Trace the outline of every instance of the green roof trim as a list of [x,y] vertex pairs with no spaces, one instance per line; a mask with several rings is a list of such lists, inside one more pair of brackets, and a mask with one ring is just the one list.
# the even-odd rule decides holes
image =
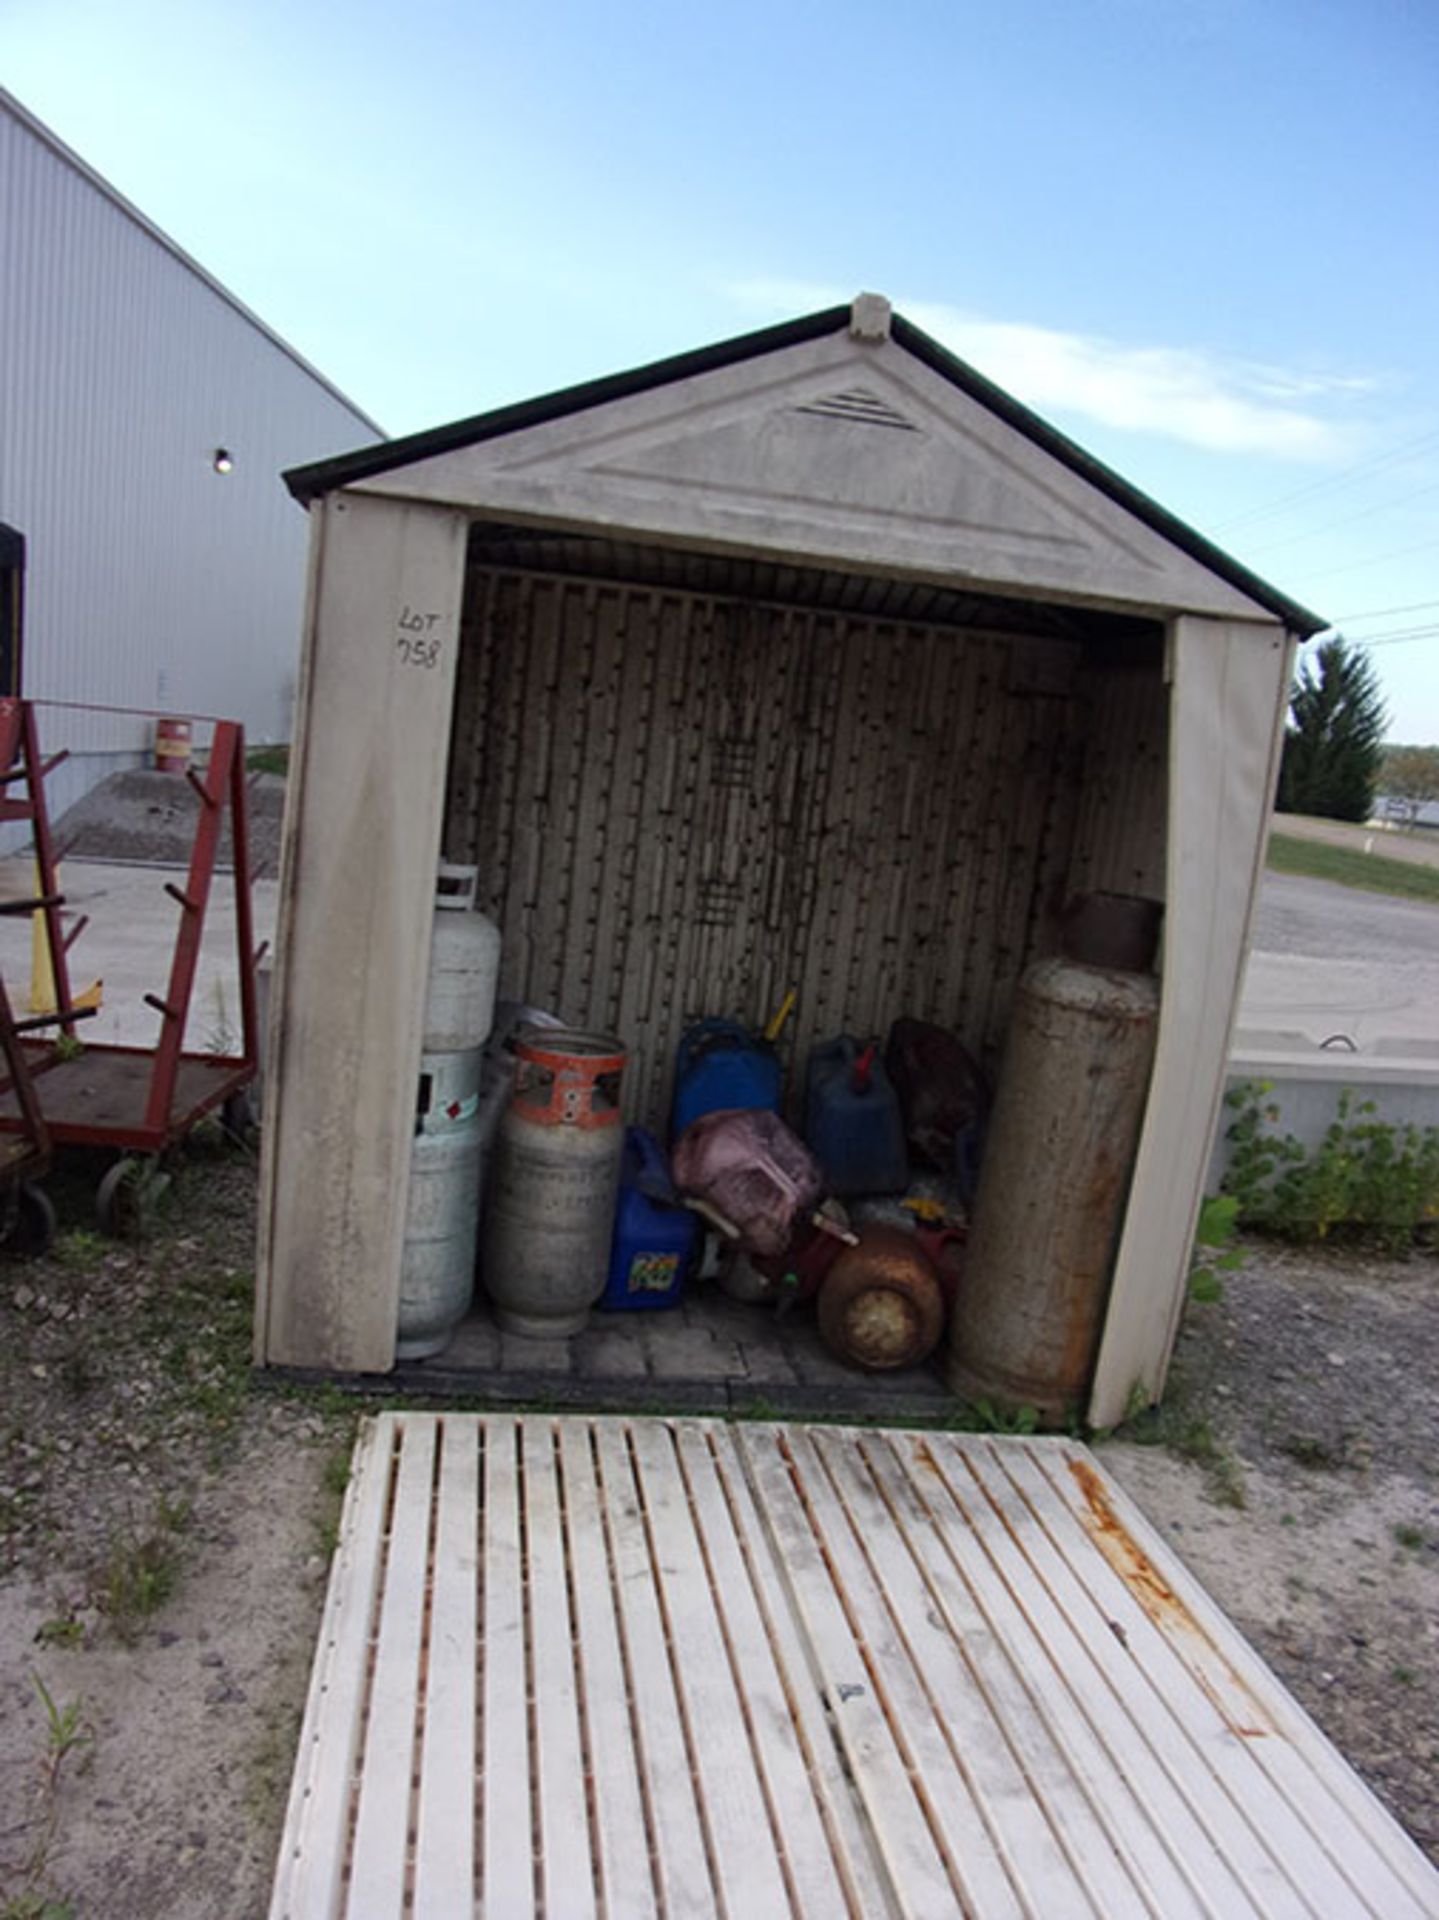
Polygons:
[[[383,442],[289,471],[283,476],[292,494],[304,504],[344,486],[428,459],[848,330],[852,308],[839,306],[423,432]],[[1329,622],[1282,593],[1123,478],[897,312],[891,317],[890,340],[1152,529],[1281,620],[1303,639],[1326,630]]]

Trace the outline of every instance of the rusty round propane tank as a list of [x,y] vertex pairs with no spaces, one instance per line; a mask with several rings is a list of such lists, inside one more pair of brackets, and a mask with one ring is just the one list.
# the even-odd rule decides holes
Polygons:
[[1031,1405],[1048,1421],[1062,1421],[1081,1405],[1092,1372],[1148,1088],[1158,1014],[1158,983],[1142,973],[1103,970],[1051,958],[1033,965],[1018,984],[979,1183],[963,1278],[950,1328],[946,1379],[957,1394],[1014,1408]]
[[529,1029],[517,1040],[514,1091],[498,1127],[484,1225],[481,1276],[500,1326],[511,1332],[532,1337],[567,1337],[580,1331],[605,1287],[624,1142],[620,1095],[626,1056],[622,1043],[610,1036],[566,1029]]
[[943,1297],[934,1267],[913,1235],[899,1228],[871,1224],[859,1230],[859,1245],[843,1249],[830,1267],[819,1292],[816,1309],[819,1330],[826,1347],[839,1358],[869,1371],[883,1371],[914,1366],[924,1361],[939,1343],[944,1317]]

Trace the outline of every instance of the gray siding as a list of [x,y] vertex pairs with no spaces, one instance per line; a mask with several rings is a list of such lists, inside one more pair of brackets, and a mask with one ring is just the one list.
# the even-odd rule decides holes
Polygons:
[[[279,469],[371,440],[376,428],[6,96],[0,92],[0,519],[19,527],[28,540],[25,692],[35,697],[240,717],[257,740],[287,738],[297,669],[307,534],[306,518],[279,483]],[[98,756],[144,748],[150,728],[130,719],[43,714],[42,741]],[[211,454],[222,445],[235,456],[231,474],[215,474]]]

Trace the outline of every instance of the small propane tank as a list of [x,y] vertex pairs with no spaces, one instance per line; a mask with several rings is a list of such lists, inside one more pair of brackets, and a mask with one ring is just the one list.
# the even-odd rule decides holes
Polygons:
[[609,1036],[566,1029],[528,1030],[515,1041],[515,1089],[499,1124],[490,1170],[481,1273],[501,1327],[531,1337],[565,1337],[581,1330],[606,1284],[624,1140],[619,1093],[627,1057],[621,1042]]
[[483,1045],[492,1030],[500,961],[501,935],[494,923],[474,908],[479,870],[475,867],[441,863],[438,872],[424,1023],[423,1049],[428,1053],[465,1050]]
[[1074,1411],[1088,1386],[1103,1320],[1112,1263],[1146,1101],[1158,1016],[1158,984],[1148,975],[1046,959],[1029,968],[1017,987],[952,1327],[945,1375],[954,1392],[971,1401],[984,1398],[1009,1407],[1032,1406],[1051,1422]]

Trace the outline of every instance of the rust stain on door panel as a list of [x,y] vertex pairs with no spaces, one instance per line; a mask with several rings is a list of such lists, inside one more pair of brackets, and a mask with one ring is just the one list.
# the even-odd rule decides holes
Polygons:
[[[1116,1515],[1107,1489],[1098,1471],[1085,1460],[1072,1459],[1066,1462],[1085,1499],[1085,1523],[1092,1539],[1115,1573],[1121,1578],[1153,1624],[1163,1632],[1232,1732],[1246,1738],[1263,1738],[1276,1730],[1269,1724],[1256,1724],[1266,1718],[1250,1690],[1222,1657],[1197,1620]],[[1207,1670],[1217,1661],[1222,1666],[1225,1691],[1238,1698],[1225,1699],[1211,1671],[1201,1670],[1192,1656],[1201,1653]]]

